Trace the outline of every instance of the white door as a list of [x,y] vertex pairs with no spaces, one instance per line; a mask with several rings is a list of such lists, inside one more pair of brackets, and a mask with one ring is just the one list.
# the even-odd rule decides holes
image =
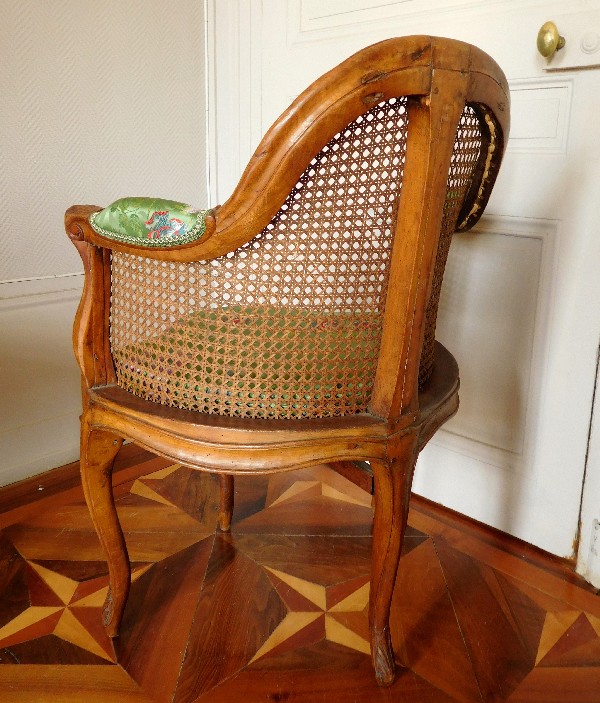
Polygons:
[[[213,38],[212,137],[216,146],[213,167],[213,198],[221,203],[230,193],[256,144],[274,119],[309,82],[358,49],[387,37],[410,34],[431,34],[457,38],[476,44],[495,58],[508,76],[512,95],[512,131],[505,160],[494,194],[477,233],[455,236],[446,276],[437,336],[458,358],[462,378],[461,410],[421,455],[414,486],[418,493],[561,556],[573,556],[578,528],[599,334],[600,275],[599,219],[600,175],[597,118],[600,113],[600,70],[577,68],[583,63],[600,63],[600,5],[597,1],[434,0],[217,0],[209,12],[209,31]],[[551,72],[536,50],[537,29],[547,20],[555,20],[567,43],[550,65],[575,66],[565,70]]]

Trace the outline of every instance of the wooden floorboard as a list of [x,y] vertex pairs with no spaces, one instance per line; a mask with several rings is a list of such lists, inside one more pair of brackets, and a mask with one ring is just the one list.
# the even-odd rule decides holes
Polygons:
[[236,506],[231,534],[216,533],[217,483],[213,477],[170,464],[130,445],[122,450],[115,469],[115,494],[133,565],[133,584],[120,638],[113,644],[103,632],[100,610],[107,590],[106,566],[80,491],[76,463],[0,491],[0,701],[4,702],[201,703],[280,701],[292,703],[385,701],[428,702],[600,703],[600,597],[575,575],[567,563],[421,499],[414,498],[392,608],[392,638],[401,673],[390,690],[376,687],[369,656],[367,612],[371,546],[371,495],[326,466],[267,477],[241,477],[236,484]]

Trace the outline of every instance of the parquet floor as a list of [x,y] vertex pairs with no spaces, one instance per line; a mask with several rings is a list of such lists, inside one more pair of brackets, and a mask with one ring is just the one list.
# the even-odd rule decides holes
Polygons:
[[105,564],[81,494],[74,482],[59,486],[41,499],[9,506],[0,517],[0,702],[142,703],[366,702],[379,701],[428,702],[600,703],[600,599],[561,564],[418,499],[414,501],[393,606],[393,636],[397,658],[407,666],[391,689],[377,689],[370,666],[367,622],[372,514],[369,495],[327,467],[237,481],[234,522],[231,535],[215,533],[217,488],[215,479],[126,447],[116,476],[119,509],[134,567],[134,581],[121,636],[114,650],[100,625],[100,610],[107,588]]

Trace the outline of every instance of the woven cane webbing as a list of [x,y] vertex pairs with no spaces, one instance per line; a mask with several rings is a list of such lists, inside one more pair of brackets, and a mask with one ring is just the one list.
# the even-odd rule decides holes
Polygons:
[[401,189],[407,130],[406,99],[395,98],[375,106],[334,137],[313,160],[271,223],[244,247],[211,261],[183,264],[161,262],[117,253],[112,255],[111,346],[119,386],[148,400],[191,410],[244,417],[277,418],[313,418],[345,415],[365,411],[370,398],[379,352],[393,233],[394,207]]
[[[111,346],[119,385],[144,399],[186,409],[245,417],[280,418],[310,418],[346,415],[366,411],[376,370],[387,289],[389,256],[393,237],[393,210],[401,187],[407,127],[405,99],[392,99],[373,108],[337,135],[315,157],[271,223],[249,243],[234,252],[208,262],[174,264],[114,253],[112,267]],[[452,235],[482,147],[480,120],[474,109],[466,106],[458,127],[449,175],[432,289],[426,312],[426,328],[418,382],[424,386],[432,371],[436,320],[443,275]]]
[[426,310],[424,342],[421,356],[419,372],[419,386],[422,387],[428,380],[433,369],[435,333],[438,308],[444,272],[449,252],[452,236],[456,228],[458,215],[471,182],[474,170],[480,157],[482,145],[482,139],[480,119],[473,108],[467,104],[464,110],[457,129],[449,173],[437,254],[430,296]]

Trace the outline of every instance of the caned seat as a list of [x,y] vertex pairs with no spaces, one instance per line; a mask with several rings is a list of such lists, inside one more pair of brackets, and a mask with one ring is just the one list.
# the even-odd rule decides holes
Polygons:
[[436,430],[458,407],[458,368],[450,353],[434,340],[440,286],[453,232],[471,228],[482,214],[497,174],[508,129],[509,101],[505,78],[493,60],[475,47],[453,40],[418,36],[386,40],[358,52],[311,85],[272,126],[258,147],[232,196],[221,206],[206,210],[158,198],[124,198],[106,207],[74,206],[66,212],[66,229],[82,256],[87,280],[74,328],[74,346],[83,381],[81,470],[86,499],[108,560],[111,585],[103,616],[109,636],[117,636],[129,589],[130,567],[109,481],[113,460],[124,438],[192,468],[219,473],[221,490],[220,529],[229,530],[233,507],[233,475],[265,473],[327,463],[348,475],[355,462],[367,462],[374,492],[373,565],[370,602],[371,652],[378,682],[389,685],[394,677],[395,664],[389,633],[389,610],[407,516],[411,482],[418,453]]

